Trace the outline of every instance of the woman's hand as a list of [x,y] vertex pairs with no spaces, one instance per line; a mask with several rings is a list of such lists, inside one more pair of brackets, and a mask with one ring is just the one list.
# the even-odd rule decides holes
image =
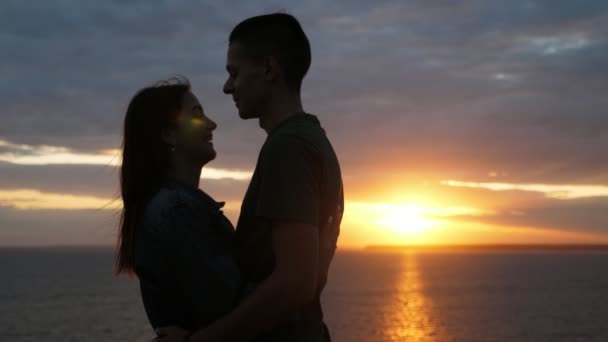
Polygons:
[[189,333],[188,331],[176,326],[171,326],[167,327],[163,327],[155,329],[157,336],[150,342],[187,342],[189,338]]

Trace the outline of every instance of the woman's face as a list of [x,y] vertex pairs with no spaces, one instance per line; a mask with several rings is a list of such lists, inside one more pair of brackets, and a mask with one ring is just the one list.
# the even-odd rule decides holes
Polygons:
[[204,110],[195,95],[189,92],[184,95],[182,102],[181,110],[177,118],[176,126],[174,132],[174,153],[177,158],[185,158],[189,162],[199,163],[203,165],[214,159],[217,155],[212,142],[213,137],[212,133],[217,127],[216,123],[206,116]]

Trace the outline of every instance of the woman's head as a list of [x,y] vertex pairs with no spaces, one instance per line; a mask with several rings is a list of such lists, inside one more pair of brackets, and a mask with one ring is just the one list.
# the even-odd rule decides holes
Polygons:
[[191,92],[188,81],[175,79],[158,83],[154,86],[142,89],[133,97],[128,106],[124,121],[122,165],[120,172],[120,181],[123,203],[115,271],[119,273],[132,270],[133,264],[133,246],[136,221],[143,211],[147,202],[160,188],[167,179],[175,163],[180,163],[200,167],[215,158],[216,153],[211,142],[212,132],[217,125],[205,116],[202,106]]

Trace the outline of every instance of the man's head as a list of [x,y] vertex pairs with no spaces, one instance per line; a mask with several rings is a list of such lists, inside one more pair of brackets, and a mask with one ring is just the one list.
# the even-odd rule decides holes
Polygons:
[[241,117],[245,119],[258,117],[265,109],[276,94],[286,93],[299,95],[302,81],[310,66],[311,60],[311,54],[309,42],[298,21],[293,16],[283,13],[275,13],[248,18],[237,25],[232,31],[229,38],[229,46],[226,66],[229,76],[224,86],[224,93],[232,95]]

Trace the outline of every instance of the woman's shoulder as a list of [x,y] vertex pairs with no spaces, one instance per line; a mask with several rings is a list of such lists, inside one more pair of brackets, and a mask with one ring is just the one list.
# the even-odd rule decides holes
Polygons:
[[175,225],[177,219],[182,221],[190,219],[194,216],[199,216],[205,212],[196,211],[196,199],[190,194],[179,187],[167,186],[162,186],[150,199],[145,207],[143,214],[142,222],[146,230],[153,232],[160,232],[168,230]]
[[226,221],[222,211],[223,203],[219,203],[201,190],[197,188],[188,187],[182,184],[169,183],[160,188],[158,192],[150,199],[144,211],[142,221],[146,229],[154,232],[167,231],[167,229],[193,229],[198,230],[205,226],[228,225],[233,230],[232,225],[223,221]]
[[188,194],[182,188],[166,185],[160,188],[150,199],[147,203],[145,213],[148,214],[152,214],[164,211],[168,211],[180,207],[188,206],[188,205],[192,200]]

